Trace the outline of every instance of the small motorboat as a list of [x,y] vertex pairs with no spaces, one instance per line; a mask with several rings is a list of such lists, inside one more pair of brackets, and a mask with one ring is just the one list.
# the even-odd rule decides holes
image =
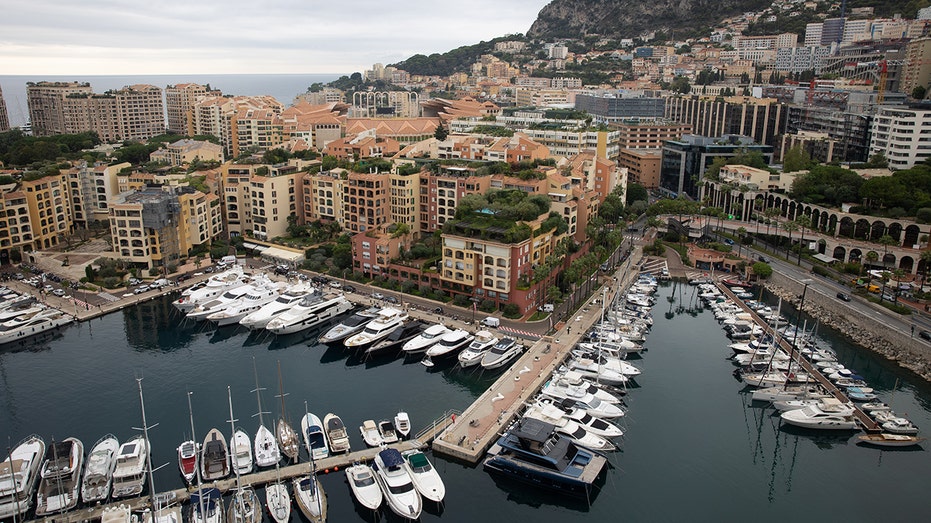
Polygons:
[[377,426],[373,420],[365,420],[360,427],[360,432],[366,444],[371,447],[377,447],[381,445],[383,441]]
[[367,465],[360,463],[356,463],[345,470],[351,491],[356,500],[364,507],[374,511],[380,507],[383,501],[383,494],[376,481],[372,469]]
[[392,422],[388,420],[381,420],[377,423],[378,431],[384,444],[396,443],[399,439]]
[[330,452],[334,454],[348,452],[350,451],[350,443],[346,429],[340,417],[333,413],[328,413],[324,418],[324,424],[326,432],[326,436],[329,443]]
[[907,447],[921,444],[926,439],[912,435],[885,433],[877,434],[866,434],[858,436],[859,442],[868,445],[884,447]]
[[441,503],[446,494],[445,486],[437,471],[432,465],[424,453],[418,450],[409,450],[402,453],[407,468],[416,489],[423,497],[434,502]]
[[232,443],[231,451],[232,465],[239,474],[248,474],[252,472],[254,465],[254,461],[252,447],[252,443],[247,433],[240,428],[235,431]]
[[410,435],[411,429],[410,419],[407,413],[400,410],[394,418],[394,426],[400,439],[406,439]]
[[183,442],[177,449],[179,469],[186,482],[191,486],[196,475],[196,469],[198,465],[198,446],[194,440],[188,440]]
[[329,456],[329,448],[326,436],[323,429],[323,425],[319,417],[312,413],[307,412],[301,422],[301,429],[304,440],[305,446],[309,456],[314,460],[323,459]]
[[209,431],[201,448],[202,455],[200,461],[202,478],[206,481],[212,481],[223,478],[229,475],[230,471],[230,462],[228,448],[226,439],[218,429],[214,428]]

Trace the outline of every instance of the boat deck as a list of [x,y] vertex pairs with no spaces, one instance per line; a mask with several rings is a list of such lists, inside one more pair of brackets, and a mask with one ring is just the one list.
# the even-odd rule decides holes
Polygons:
[[[32,521],[50,523],[79,523],[95,520],[100,520],[103,510],[111,506],[128,505],[132,511],[140,511],[147,507],[150,502],[149,495],[124,499],[109,504],[77,509],[43,518],[38,518]],[[311,462],[303,462],[297,464],[281,467],[277,473],[275,469],[268,469],[241,476],[242,485],[260,486],[274,482],[279,475],[283,481],[311,473]],[[373,460],[381,448],[369,448],[345,454],[338,455],[315,461],[318,473],[326,473],[346,467],[356,462],[367,462]],[[186,502],[196,489],[192,487],[185,489],[178,489],[161,493],[159,497],[178,503]],[[205,488],[214,487],[225,493],[235,487],[235,476],[225,479],[202,484]],[[387,446],[401,451],[424,448],[425,444],[415,438]]]
[[[881,433],[881,427],[855,403],[851,402],[844,392],[830,381],[816,366],[811,364],[805,356],[800,356],[798,360],[802,368],[834,397],[843,403],[852,403],[854,407],[854,415],[867,433]],[[751,315],[755,323],[764,328],[768,328],[766,321],[742,302],[727,286],[720,282],[715,282],[719,289],[730,299]],[[779,337],[780,346],[789,354],[793,354],[794,349],[791,344],[783,338]]]

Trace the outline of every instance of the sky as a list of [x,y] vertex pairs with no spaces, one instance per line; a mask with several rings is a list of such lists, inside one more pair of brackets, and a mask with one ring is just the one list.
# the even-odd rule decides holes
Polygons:
[[389,2],[381,0],[351,0],[344,2],[319,2],[303,0],[162,0],[152,3],[121,0],[23,0],[5,2],[0,19],[0,71],[6,75],[74,75],[195,74],[345,73],[370,69],[373,63],[392,64],[415,54],[431,54],[509,34],[526,33],[547,0],[473,0],[466,3],[420,0]]

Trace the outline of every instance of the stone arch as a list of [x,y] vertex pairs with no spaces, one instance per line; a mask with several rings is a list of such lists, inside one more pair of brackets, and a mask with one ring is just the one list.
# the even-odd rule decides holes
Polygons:
[[899,242],[901,242],[902,238],[903,229],[902,224],[897,222],[893,222],[888,225],[886,233]]
[[796,218],[799,204],[793,200],[789,200],[788,213],[786,216],[789,220],[793,220]]
[[833,258],[842,262],[846,261],[846,249],[842,246],[839,245],[834,248],[832,256]]
[[863,255],[862,251],[858,248],[852,248],[849,253],[849,262],[854,262],[859,263]]
[[820,254],[826,254],[827,244],[826,240],[820,238],[817,242],[817,252]]
[[886,229],[886,225],[884,221],[880,220],[876,220],[870,225],[869,238],[872,241],[876,241],[885,234]]
[[896,263],[896,256],[892,253],[888,252],[881,256],[880,260],[884,266],[891,267],[895,267]]
[[914,266],[914,257],[907,255],[900,257],[899,264],[899,268],[908,273],[912,273]]
[[826,232],[829,234],[834,235],[838,228],[838,218],[836,214],[831,214],[828,218],[828,224]]
[[788,200],[782,200],[780,208],[780,213],[782,217],[787,217],[788,215],[789,204]]
[[916,271],[919,274],[926,274],[927,269],[928,269],[927,265],[928,265],[924,260],[919,257],[918,260]]
[[918,225],[913,224],[906,227],[904,236],[903,245],[909,247],[919,243],[921,232]]
[[840,219],[838,235],[846,237],[854,237],[855,228],[853,219],[847,216]]
[[868,238],[869,233],[870,229],[870,224],[868,220],[861,218],[855,222],[854,226],[854,230],[853,237],[857,239],[864,239]]

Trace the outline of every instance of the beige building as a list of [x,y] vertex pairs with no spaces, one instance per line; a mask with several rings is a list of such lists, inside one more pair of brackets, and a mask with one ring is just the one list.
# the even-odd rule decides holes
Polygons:
[[405,175],[392,172],[389,176],[389,190],[390,222],[408,224],[416,239],[419,230],[418,220],[420,215],[419,195],[420,191],[420,173]]
[[378,228],[389,223],[389,198],[388,193],[389,177],[388,173],[360,173],[350,172],[343,188],[343,207],[345,222],[344,226],[352,234]]
[[66,96],[61,100],[64,123],[64,132],[68,134],[91,131],[96,132],[103,142],[119,142],[129,140],[143,140],[165,133],[165,124],[161,89],[151,85],[139,84],[101,93],[77,93]]
[[723,166],[719,173],[719,178],[722,183],[735,183],[739,185],[748,186],[757,190],[776,191],[788,191],[795,178],[795,173],[772,173],[768,170],[755,168],[743,165],[735,164]]
[[59,134],[64,134],[72,132],[66,126],[63,110],[64,99],[72,95],[92,95],[92,89],[89,83],[69,82],[28,82],[27,87],[27,102],[33,135],[38,136],[49,136]]
[[184,83],[167,86],[165,90],[165,100],[167,119],[167,131],[189,136],[195,135],[193,123],[194,104],[201,98],[208,95],[219,96],[219,91],[208,91],[207,86],[194,83]]
[[[272,96],[239,96],[235,97],[215,96],[208,96],[199,99],[195,104],[193,109],[194,125],[194,135],[212,135],[218,137],[227,157],[236,157],[247,148],[254,145],[260,148],[269,143],[281,144],[281,122],[277,122],[278,129],[260,129],[261,123],[272,119],[269,115],[269,111],[275,115],[280,115],[284,106]],[[238,135],[241,127],[243,132],[242,136]]]
[[87,228],[94,220],[105,221],[109,220],[108,200],[120,193],[118,175],[122,170],[130,168],[131,164],[127,162],[111,165],[100,162],[91,165],[86,162],[82,162],[67,171],[68,181],[75,225]]
[[618,160],[619,167],[628,169],[629,181],[639,184],[648,189],[654,189],[659,188],[662,159],[662,149],[658,148],[654,149],[633,149],[625,148],[621,150]]
[[297,207],[297,199],[296,188],[300,173],[295,166],[265,166],[269,171],[267,175],[254,174],[249,182],[252,214],[251,218],[252,226],[251,234],[256,238],[266,240],[285,235],[288,225],[288,216],[296,215]]
[[910,41],[906,47],[906,61],[902,76],[902,83],[901,90],[909,96],[915,88],[921,86],[927,90],[931,90],[931,37],[924,37]]
[[10,126],[8,114],[6,104],[2,93],[2,89],[0,89],[0,132],[4,132],[9,130]]
[[59,175],[47,176],[37,180],[24,181],[11,187],[3,196],[0,212],[0,258],[7,258],[11,249],[18,249],[23,252],[53,248],[60,243],[62,236],[70,234],[73,229],[72,211],[68,198],[69,193],[67,172],[63,171]]
[[231,237],[242,235],[252,231],[252,203],[250,181],[253,174],[258,166],[249,164],[240,164],[226,163],[220,167],[220,194],[222,202],[221,207],[223,212],[226,231]]
[[206,162],[210,161],[223,162],[223,151],[221,146],[211,142],[188,139],[182,139],[170,144],[150,154],[150,161],[155,161],[165,163],[177,167],[188,165],[197,161]]
[[324,171],[314,174],[306,174],[301,177],[302,185],[303,223],[310,223],[318,220],[338,223],[345,227],[343,212],[343,187],[345,183],[344,174],[348,179],[348,172],[343,169],[334,169],[330,171]]

